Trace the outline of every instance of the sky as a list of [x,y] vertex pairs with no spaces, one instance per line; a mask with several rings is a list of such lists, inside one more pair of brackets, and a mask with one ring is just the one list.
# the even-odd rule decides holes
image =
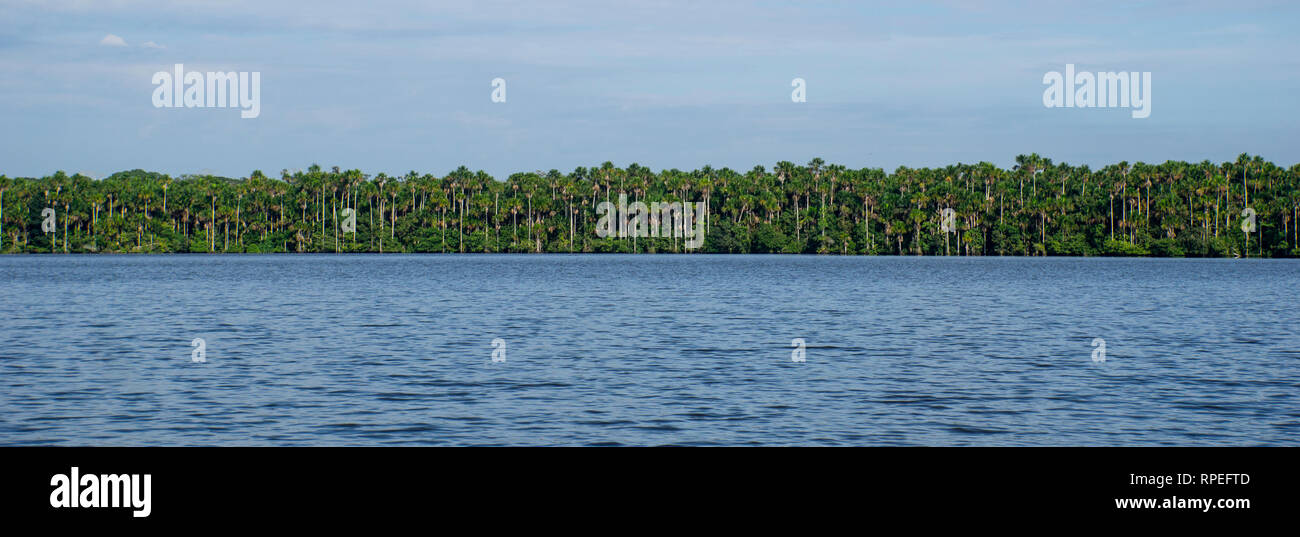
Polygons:
[[[516,172],[637,163],[655,170],[729,167],[741,171],[786,160],[802,164],[816,157],[853,168],[923,167],[986,161],[1009,168],[1018,154],[1038,153],[1057,162],[1098,166],[1116,162],[1229,161],[1245,151],[1287,167],[1300,161],[1300,33],[1300,3],[1284,1],[826,2],[477,0],[472,2],[207,0],[0,0],[0,175],[41,176],[60,170],[99,178],[127,169],[247,177],[255,168],[271,175],[316,164],[394,175],[413,171],[441,175],[462,165],[503,178]],[[156,108],[152,75],[181,63],[186,71],[259,72],[262,112],[252,120],[224,108]],[[1151,115],[1135,120],[1125,108],[1045,108],[1043,76],[1070,63],[1079,71],[1151,72]],[[806,102],[792,102],[793,78],[805,79]],[[494,78],[505,79],[506,102],[492,102]]]

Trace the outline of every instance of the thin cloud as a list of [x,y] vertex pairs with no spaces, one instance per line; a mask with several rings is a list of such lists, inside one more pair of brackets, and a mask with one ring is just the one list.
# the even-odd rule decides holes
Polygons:
[[127,45],[123,38],[113,34],[108,34],[102,38],[99,44],[105,46],[122,47],[126,47]]
[[140,46],[144,48],[155,49],[165,49],[166,47],[162,45],[156,43],[152,41],[146,41]]

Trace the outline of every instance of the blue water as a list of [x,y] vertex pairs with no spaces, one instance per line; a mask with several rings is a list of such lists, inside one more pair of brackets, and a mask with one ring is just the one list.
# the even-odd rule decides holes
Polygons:
[[[81,256],[0,256],[0,444],[77,445],[663,445],[1295,445],[1300,443],[1300,316],[1296,308],[1300,261],[1243,260],[727,256],[467,255]],[[805,363],[792,361],[794,338],[806,340]],[[206,362],[192,361],[193,339],[203,338]],[[1105,362],[1094,362],[1094,337],[1106,340]],[[505,362],[492,361],[496,337],[505,341]]]

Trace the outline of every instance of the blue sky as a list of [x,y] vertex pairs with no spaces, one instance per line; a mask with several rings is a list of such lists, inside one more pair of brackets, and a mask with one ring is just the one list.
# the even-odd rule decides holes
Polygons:
[[[100,177],[125,169],[246,176],[255,168],[271,174],[318,164],[394,174],[412,170],[442,174],[462,164],[503,178],[512,172],[636,162],[654,169],[728,166],[739,170],[816,157],[853,167],[931,166],[986,160],[1008,167],[1016,154],[1036,152],[1060,162],[1097,165],[1121,161],[1228,160],[1245,151],[1287,166],[1300,162],[1300,36],[1300,5],[1286,1],[1182,2],[878,2],[584,1],[365,2],[0,0],[0,173],[12,176],[46,175],[58,169]],[[1066,62],[1088,71],[1151,71],[1153,111],[1148,119],[1132,119],[1127,109],[1047,109],[1042,104],[1044,72],[1063,70]],[[177,63],[192,71],[261,71],[261,116],[243,120],[235,110],[153,108],[151,76]],[[792,103],[790,81],[797,76],[807,81],[807,103]],[[507,80],[507,103],[491,103],[491,79]],[[110,33],[125,44],[102,43]]]

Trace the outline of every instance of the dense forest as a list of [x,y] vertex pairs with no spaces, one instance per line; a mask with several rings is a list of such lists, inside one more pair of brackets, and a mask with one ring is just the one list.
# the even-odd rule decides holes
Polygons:
[[[282,170],[278,179],[256,171],[241,179],[202,175],[171,176],[140,170],[120,172],[101,180],[60,172],[41,178],[0,178],[0,253],[167,252],[686,252],[680,238],[598,238],[596,204],[625,194],[630,201],[690,201],[707,203],[708,216],[702,253],[777,253],[901,255],[991,255],[1299,257],[1300,164],[1286,169],[1244,153],[1233,162],[1117,163],[1097,170],[1061,163],[1033,154],[1018,156],[1011,170],[985,162],[936,168],[852,169],[815,159],[803,166],[785,161],[739,173],[728,168],[654,171],[634,163],[622,169],[609,162],[593,168],[513,174],[505,181],[461,167],[441,177],[413,172],[400,177],[312,165],[305,171]],[[943,209],[953,209],[953,230],[943,231]],[[355,229],[341,225],[349,214],[355,219]]]

